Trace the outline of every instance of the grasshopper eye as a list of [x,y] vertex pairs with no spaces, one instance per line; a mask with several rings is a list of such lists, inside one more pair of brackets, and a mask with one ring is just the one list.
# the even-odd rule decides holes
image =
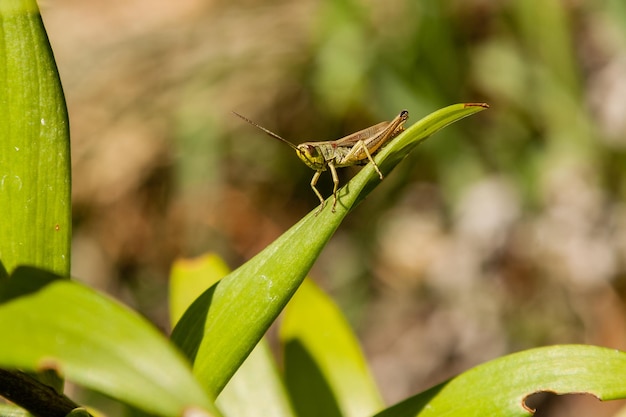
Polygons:
[[307,160],[312,161],[316,160],[319,156],[320,154],[318,149],[314,146],[307,144],[302,144],[297,147],[297,148],[299,156],[302,160]]
[[306,143],[297,146],[297,154],[300,159],[308,166],[313,169],[318,170],[325,170],[326,163],[322,154],[319,148],[310,144]]
[[304,145],[303,147],[307,157],[310,159],[314,159],[318,157],[320,153],[317,147],[310,145]]

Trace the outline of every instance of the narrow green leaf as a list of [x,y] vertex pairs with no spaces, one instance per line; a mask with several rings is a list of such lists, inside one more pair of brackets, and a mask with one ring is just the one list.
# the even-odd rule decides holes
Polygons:
[[131,310],[87,287],[33,268],[19,267],[0,291],[0,322],[2,326],[2,342],[0,346],[0,367],[34,371],[53,369],[75,382],[160,416],[182,416],[193,408],[206,410],[203,415],[219,415],[192,374],[186,361],[151,324]]
[[546,391],[558,394],[575,393],[589,393],[603,400],[626,398],[626,353],[612,349],[582,345],[564,345],[533,349],[505,356],[476,367],[446,382],[408,399],[379,413],[375,417],[426,417],[430,416],[469,417],[499,416],[516,417],[524,417],[532,415],[531,410],[525,408],[525,400],[529,395],[539,392]]
[[[193,362],[194,372],[211,396],[215,398],[278,315],[301,283],[319,254],[350,209],[362,199],[380,180],[372,165],[368,164],[344,187],[340,190],[336,213],[331,212],[331,203],[327,202],[325,209],[317,215],[312,212],[251,260],[230,274],[199,297],[185,313],[174,330],[172,338]],[[396,138],[376,156],[375,160],[384,173],[388,173],[412,148],[438,130],[455,121],[485,109],[485,104],[457,104],[442,109],[419,121]]]
[[285,309],[280,335],[284,348],[284,363],[286,383],[299,417],[332,416],[360,417],[374,413],[384,407],[382,400],[357,341],[349,325],[336,305],[311,280],[305,280]]
[[[289,417],[293,416],[283,384],[267,342],[263,338],[257,345],[222,391],[216,402],[219,408],[227,415],[242,417],[248,416],[253,417],[260,415],[278,417]],[[179,259],[173,265],[170,280],[170,298],[172,323],[175,324],[188,306],[209,287],[229,272],[228,268],[222,259],[213,254],[207,254],[194,259]]]
[[0,5],[0,201],[0,257],[7,271],[12,271],[18,264],[26,264],[45,268],[65,276],[69,275],[70,260],[71,208],[69,131],[66,106],[56,66],[35,0],[1,0]]

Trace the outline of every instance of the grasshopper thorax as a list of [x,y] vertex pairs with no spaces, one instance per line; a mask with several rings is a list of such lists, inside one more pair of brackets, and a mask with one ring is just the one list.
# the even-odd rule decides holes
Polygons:
[[324,157],[319,148],[308,143],[304,143],[297,146],[296,149],[297,156],[308,166],[313,169],[317,171],[321,171],[326,170],[327,163]]

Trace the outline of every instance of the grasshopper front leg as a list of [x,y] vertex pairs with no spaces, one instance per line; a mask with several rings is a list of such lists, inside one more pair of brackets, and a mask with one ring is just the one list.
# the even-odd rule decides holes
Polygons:
[[323,171],[316,171],[316,172],[313,177],[310,184],[313,190],[318,197],[321,203],[319,208],[316,213],[316,215],[320,213],[324,207],[325,203],[325,202],[321,194],[316,187],[317,182],[320,176]]
[[334,214],[337,201],[337,193],[339,182],[339,180],[337,172],[333,162],[329,162],[328,165],[329,168],[331,173],[334,186],[333,189],[333,200],[332,211]]
[[[337,201],[337,193],[339,182],[338,174],[334,165],[332,162],[328,162],[328,166],[330,170],[334,186],[333,189],[333,200],[332,211],[334,214]],[[321,203],[319,208],[316,213],[316,215],[320,213],[323,209],[325,205],[325,202],[320,192],[316,187],[317,182],[323,171],[316,171],[316,172],[312,179],[310,184],[313,190],[320,200]]]

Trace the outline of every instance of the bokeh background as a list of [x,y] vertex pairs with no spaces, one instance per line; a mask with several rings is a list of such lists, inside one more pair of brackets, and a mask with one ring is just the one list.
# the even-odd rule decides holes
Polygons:
[[[335,298],[356,330],[387,402],[395,402],[480,363],[514,351],[556,343],[584,343],[626,349],[626,2],[621,0],[501,1],[479,0],[300,0],[296,1],[214,0],[41,0],[42,13],[61,74],[69,108],[72,137],[74,220],[73,273],[78,279],[122,299],[167,331],[167,279],[172,260],[216,251],[233,268],[246,261],[319,204],[309,185],[313,173],[286,147],[231,115],[234,109],[294,142],[334,139],[409,110],[413,121],[451,103],[487,101],[492,108],[447,128],[417,148],[344,222],[310,274]],[[601,404],[588,397],[547,398],[539,408],[543,415],[615,415],[619,403]],[[324,196],[331,193],[330,175],[324,175],[318,184]],[[359,168],[340,170],[344,184]]]

